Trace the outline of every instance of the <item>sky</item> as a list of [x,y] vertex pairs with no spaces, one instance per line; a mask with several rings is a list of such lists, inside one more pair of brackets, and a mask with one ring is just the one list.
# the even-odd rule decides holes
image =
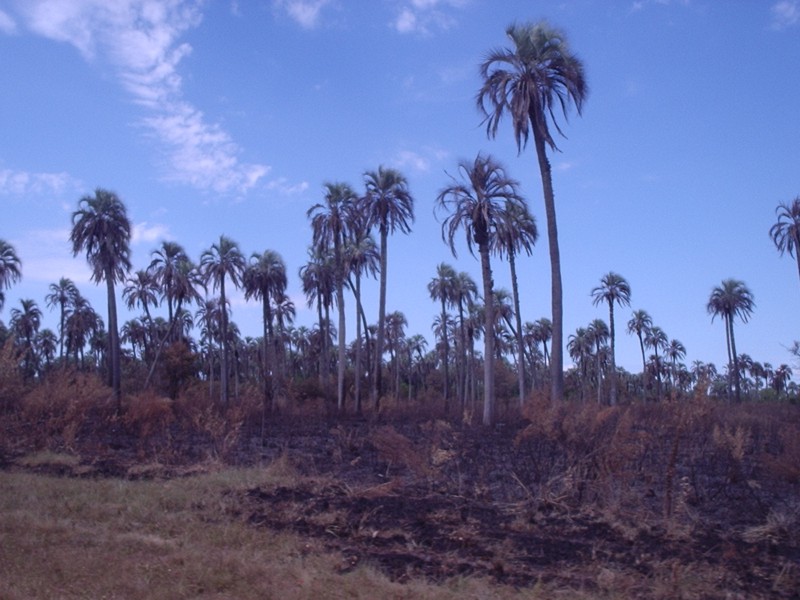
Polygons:
[[[23,297],[37,300],[45,315],[43,325],[57,331],[57,312],[44,306],[48,285],[69,276],[105,319],[105,288],[94,284],[83,256],[73,257],[68,237],[77,201],[102,186],[119,194],[134,226],[132,253],[134,269],[145,268],[162,240],[179,241],[195,261],[223,234],[238,242],[245,256],[271,248],[284,256],[298,325],[313,326],[317,312],[307,307],[298,275],[312,237],[305,211],[322,199],[325,182],[345,182],[363,191],[363,173],[383,165],[401,170],[415,199],[415,220],[410,235],[396,234],[389,239],[387,311],[402,310],[408,321],[407,335],[422,334],[432,343],[432,323],[439,310],[425,287],[443,260],[480,281],[479,262],[459,239],[455,258],[443,241],[433,202],[461,161],[485,152],[499,160],[518,181],[542,234],[532,254],[518,260],[523,321],[550,316],[549,260],[541,185],[534,148],[517,151],[509,121],[503,121],[496,139],[488,139],[474,100],[481,83],[478,66],[490,50],[508,46],[507,25],[545,19],[566,32],[571,47],[584,63],[590,92],[581,115],[571,111],[552,161],[562,263],[565,337],[596,318],[608,319],[607,308],[592,304],[591,291],[609,270],[622,274],[632,286],[632,306],[617,309],[617,364],[635,373],[641,370],[638,340],[624,331],[632,309],[647,309],[656,325],[687,348],[686,361],[727,362],[722,321],[709,317],[706,306],[712,288],[728,277],[743,280],[754,294],[756,309],[748,323],[736,323],[737,350],[774,366],[793,361],[787,349],[800,335],[797,320],[800,284],[793,259],[779,255],[768,234],[778,203],[790,203],[800,192],[800,76],[800,0],[566,0],[558,2],[471,0],[0,0],[0,237],[13,244],[22,261],[23,279],[6,293],[3,321]],[[232,292],[232,315],[244,336],[261,334],[260,306]],[[367,280],[363,297],[370,322],[377,322],[378,282]],[[495,286],[511,289],[507,263],[493,259]],[[355,332],[352,296],[347,296],[348,342]],[[120,323],[132,317],[121,302]]]

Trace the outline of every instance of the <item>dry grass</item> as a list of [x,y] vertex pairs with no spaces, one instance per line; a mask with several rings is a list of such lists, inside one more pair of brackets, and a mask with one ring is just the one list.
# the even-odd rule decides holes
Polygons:
[[[249,526],[242,519],[236,518],[235,495],[227,492],[274,484],[267,469],[223,470],[198,476],[160,481],[81,480],[22,473],[0,472],[0,597],[9,599],[98,598],[154,599],[199,598],[387,598],[518,598],[516,591],[473,579],[454,579],[440,586],[421,582],[395,583],[367,565],[342,574],[342,557],[316,550],[300,537]],[[273,469],[280,479],[288,475],[284,464]],[[537,598],[530,590],[523,597]]]

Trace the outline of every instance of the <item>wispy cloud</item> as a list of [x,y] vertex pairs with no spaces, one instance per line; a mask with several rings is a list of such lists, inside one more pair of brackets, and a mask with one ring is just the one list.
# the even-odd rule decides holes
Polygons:
[[800,21],[800,3],[796,0],[780,0],[771,7],[772,21],[773,28],[778,29],[782,29],[797,25]]
[[634,0],[631,6],[631,11],[636,12],[644,9],[650,6],[668,6],[673,5],[688,6],[691,4],[691,0]]
[[67,43],[77,48],[86,59],[108,61],[115,69],[122,85],[135,103],[143,107],[149,114],[141,120],[162,147],[164,159],[162,166],[166,179],[217,192],[243,192],[253,187],[269,170],[266,165],[243,163],[239,158],[240,148],[218,124],[208,122],[202,112],[187,102],[182,93],[182,80],[178,70],[179,63],[191,53],[191,45],[180,41],[185,32],[199,25],[202,19],[199,0],[164,0],[156,2],[147,0],[30,0],[20,8],[24,19],[31,31],[50,39]]
[[285,13],[302,27],[306,29],[313,29],[319,25],[323,8],[331,4],[331,0],[275,0],[274,5],[277,10]]
[[25,171],[16,171],[9,169],[0,169],[0,195],[28,196],[33,195],[48,195],[59,196],[66,192],[75,192],[83,188],[80,182],[66,173],[33,173]]
[[16,33],[17,28],[14,20],[4,11],[0,10],[0,33],[8,34],[12,34]]
[[305,181],[294,184],[290,183],[286,178],[281,177],[268,182],[265,187],[269,190],[274,191],[283,196],[295,196],[303,193],[309,189],[309,183]]
[[453,15],[454,10],[462,8],[467,4],[469,0],[403,0],[398,7],[396,15],[392,23],[393,28],[400,34],[430,34],[434,30],[447,30],[456,25],[457,20]]
[[419,172],[428,172],[434,163],[438,163],[443,161],[449,156],[447,152],[435,148],[427,147],[418,152],[405,149],[398,151],[394,156],[391,162],[392,166],[401,169],[410,169]]

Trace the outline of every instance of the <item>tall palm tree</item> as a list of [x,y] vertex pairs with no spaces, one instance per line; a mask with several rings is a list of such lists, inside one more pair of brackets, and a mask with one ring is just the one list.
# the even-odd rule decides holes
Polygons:
[[78,294],[77,288],[72,280],[63,276],[58,283],[52,283],[49,287],[50,293],[46,295],[45,300],[47,306],[51,308],[58,306],[60,311],[59,322],[59,358],[63,360],[64,356],[64,344],[66,336],[65,329],[65,325],[68,308],[70,304]]
[[646,371],[645,344],[645,339],[653,325],[652,317],[644,309],[638,309],[633,312],[631,317],[627,324],[627,332],[630,334],[635,333],[639,341],[641,353],[643,368],[642,374],[645,375]]
[[607,344],[610,336],[610,331],[608,325],[601,319],[594,319],[588,326],[587,331],[589,338],[594,345],[595,371],[595,376],[597,384],[597,402],[601,404],[602,396],[602,386],[604,371],[605,360],[608,352]]
[[346,344],[344,291],[345,270],[344,249],[348,226],[348,216],[352,206],[356,201],[356,194],[349,185],[342,183],[326,183],[323,203],[314,204],[306,213],[311,220],[314,246],[321,250],[332,250],[336,295],[339,317],[337,337],[338,343],[337,380],[337,409],[342,412],[344,406],[344,383],[346,363]]
[[[348,284],[354,295],[356,303],[356,324],[354,384],[354,391],[356,412],[360,414],[362,407],[361,391],[362,365],[362,332],[368,335],[368,327],[362,301],[361,279],[365,274],[373,277],[377,274],[380,262],[380,256],[375,242],[370,233],[365,207],[365,198],[360,198],[356,202],[350,215],[349,226],[349,236],[346,243],[345,252],[345,259],[347,266]],[[366,364],[371,366],[369,351],[369,341],[366,343]]]
[[321,345],[319,349],[319,379],[321,388],[325,385],[325,380],[328,374],[328,336],[322,332],[330,331],[329,321],[327,317],[333,298],[335,287],[332,265],[332,261],[329,256],[312,247],[309,251],[309,262],[300,268],[299,273],[303,291],[307,299],[307,303],[310,308],[316,301]]
[[733,325],[735,318],[739,317],[742,322],[747,322],[755,307],[753,294],[743,282],[735,279],[725,279],[720,285],[713,288],[707,304],[707,311],[712,317],[712,322],[716,316],[721,316],[725,324],[729,366],[729,372],[733,372],[736,400],[740,402],[740,380]]
[[485,310],[484,400],[483,423],[489,425],[494,421],[494,338],[492,334],[494,322],[493,285],[490,259],[491,239],[498,227],[503,227],[509,215],[508,203],[522,206],[524,202],[518,191],[519,184],[508,176],[502,165],[489,156],[478,154],[473,162],[463,161],[459,164],[460,180],[451,176],[452,183],[440,191],[436,201],[437,210],[448,213],[442,222],[442,237],[449,245],[452,253],[456,257],[455,236],[459,229],[465,229],[468,248],[474,256],[474,245],[478,248],[481,264]]
[[39,376],[42,377],[49,369],[55,356],[56,351],[58,347],[58,339],[52,330],[45,328],[37,333],[34,342],[37,358]]
[[566,119],[569,106],[573,103],[579,115],[588,93],[583,64],[571,50],[564,33],[544,22],[534,24],[513,24],[505,30],[513,45],[513,49],[497,49],[490,52],[480,67],[483,84],[477,95],[477,105],[484,116],[488,137],[495,138],[502,116],[507,113],[512,121],[514,135],[519,153],[526,145],[532,130],[543,189],[551,266],[551,292],[553,335],[551,366],[551,385],[553,399],[563,400],[563,306],[560,257],[551,170],[546,148],[557,149],[549,127],[564,135],[556,119],[556,111],[560,110]]
[[800,275],[800,195],[789,204],[782,203],[775,209],[779,219],[770,229],[769,233],[775,245],[782,255],[787,252],[796,259],[798,271],[798,275]]
[[443,388],[445,413],[449,412],[449,338],[446,325],[448,320],[447,313],[447,307],[453,305],[457,300],[456,294],[457,276],[455,269],[450,265],[443,262],[437,266],[436,274],[430,281],[427,286],[430,297],[435,301],[439,301],[441,305],[441,324],[440,331],[443,350]]
[[585,391],[588,378],[588,370],[589,360],[592,356],[593,352],[593,339],[586,327],[579,327],[575,332],[569,336],[567,344],[567,350],[570,356],[579,368],[581,385],[580,388],[580,399],[582,402],[585,398]]
[[87,300],[76,291],[76,295],[71,299],[71,306],[66,316],[65,327],[66,355],[72,354],[75,364],[82,366],[83,360],[83,351],[87,342],[94,332],[103,328],[102,320]]
[[13,246],[5,240],[0,239],[0,310],[2,310],[5,300],[4,290],[9,289],[13,283],[20,281],[22,275],[22,264]]
[[506,256],[509,262],[511,277],[516,329],[519,398],[520,406],[524,403],[525,395],[525,373],[524,344],[515,258],[522,250],[530,256],[534,245],[538,238],[538,231],[535,220],[527,208],[527,204],[523,202],[521,205],[511,203],[507,205],[506,209],[508,213],[507,218],[502,221],[502,226],[497,228],[493,241],[493,249],[501,256]]
[[179,266],[189,259],[183,247],[176,242],[164,240],[160,247],[151,253],[152,259],[147,271],[151,271],[160,287],[162,297],[167,300],[168,322],[171,326],[173,320],[175,300],[174,298],[175,282],[178,275]]
[[[276,370],[275,334],[273,326],[272,301],[277,302],[283,297],[287,284],[286,266],[280,254],[272,250],[265,250],[262,254],[252,253],[250,261],[243,274],[243,283],[246,299],[254,298],[262,301],[262,311],[263,333],[262,343],[263,347],[263,363],[262,367],[264,391],[264,407],[272,396],[272,410],[276,408],[276,399],[274,395],[274,375]],[[273,383],[273,389],[270,391],[270,383]],[[272,370],[272,378],[268,375]]]
[[387,348],[390,352],[391,364],[394,370],[394,396],[395,400],[399,399],[400,367],[399,363],[400,357],[400,350],[405,337],[405,329],[408,324],[405,315],[399,311],[395,311],[386,315],[386,329],[385,336],[387,343]]
[[672,339],[668,344],[666,351],[666,355],[670,360],[670,378],[673,389],[675,388],[675,381],[678,370],[678,361],[683,359],[686,354],[686,348],[678,339]]
[[610,272],[601,277],[600,285],[592,289],[593,302],[595,306],[604,302],[608,304],[609,310],[609,320],[611,371],[610,403],[613,407],[617,402],[617,377],[615,355],[615,328],[614,305],[629,306],[631,293],[630,285],[625,278],[614,272]]
[[131,267],[130,254],[131,224],[127,216],[126,207],[115,193],[98,187],[93,196],[86,196],[80,199],[78,208],[72,215],[72,229],[70,237],[74,257],[83,251],[92,270],[92,280],[96,282],[105,281],[107,286],[108,306],[108,355],[110,359],[110,382],[117,400],[117,409],[121,410],[121,365],[115,290],[115,282],[124,282],[125,276]]
[[218,288],[220,292],[222,357],[221,366],[221,402],[226,408],[229,400],[228,383],[229,345],[229,329],[226,290],[225,283],[228,278],[236,288],[240,287],[241,277],[246,265],[245,259],[237,243],[226,236],[221,235],[218,242],[202,253],[200,263],[203,277],[206,283],[211,283],[214,290]]
[[386,294],[388,259],[388,235],[398,230],[406,234],[410,232],[411,224],[414,220],[414,200],[409,189],[407,179],[397,170],[380,166],[377,171],[369,171],[364,174],[366,209],[369,219],[369,226],[378,228],[380,249],[380,272],[379,313],[375,355],[375,364],[372,391],[372,403],[378,409],[382,382],[382,363],[386,307]]

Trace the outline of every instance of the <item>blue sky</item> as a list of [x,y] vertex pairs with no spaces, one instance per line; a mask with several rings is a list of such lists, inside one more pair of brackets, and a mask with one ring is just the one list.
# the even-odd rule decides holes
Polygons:
[[[2,319],[21,298],[33,298],[44,308],[47,326],[56,329],[56,314],[43,307],[48,285],[63,276],[73,278],[101,315],[105,315],[104,289],[91,283],[83,257],[72,258],[68,241],[71,214],[81,196],[103,186],[123,198],[135,227],[132,258],[136,269],[148,266],[150,253],[164,239],[178,240],[195,260],[223,233],[237,241],[245,254],[277,249],[288,263],[289,292],[298,307],[296,325],[313,325],[316,312],[305,307],[298,276],[311,236],[305,210],[321,199],[324,182],[345,181],[362,190],[362,172],[386,164],[405,173],[416,201],[412,234],[390,237],[388,310],[403,310],[409,321],[408,333],[428,336],[437,310],[425,287],[443,260],[479,279],[479,265],[462,244],[457,260],[441,240],[441,229],[433,214],[434,199],[459,160],[490,152],[519,180],[542,234],[532,256],[518,261],[523,320],[549,316],[549,269],[541,187],[533,148],[518,154],[507,122],[495,140],[488,140],[473,100],[480,83],[477,67],[490,49],[505,45],[508,24],[545,18],[566,31],[573,48],[583,60],[591,90],[581,118],[573,113],[552,159],[564,278],[565,336],[607,312],[591,303],[590,291],[610,269],[624,275],[632,286],[632,306],[618,312],[617,363],[639,372],[638,341],[623,331],[632,309],[646,309],[667,334],[687,346],[687,359],[726,363],[722,322],[712,322],[705,309],[711,288],[730,276],[747,282],[758,305],[748,325],[737,325],[737,349],[772,365],[792,362],[786,347],[799,337],[797,317],[800,288],[793,260],[779,256],[768,235],[778,205],[800,195],[800,109],[800,1],[639,0],[550,2],[470,0],[113,0],[0,0],[0,202],[5,210],[0,235],[15,246],[23,262],[23,280],[8,292]],[[234,293],[232,312],[244,335],[260,334],[260,308]],[[369,281],[364,297],[371,322],[377,321],[377,282]],[[494,261],[495,285],[510,288],[507,263]],[[350,313],[348,340],[355,329]]]

